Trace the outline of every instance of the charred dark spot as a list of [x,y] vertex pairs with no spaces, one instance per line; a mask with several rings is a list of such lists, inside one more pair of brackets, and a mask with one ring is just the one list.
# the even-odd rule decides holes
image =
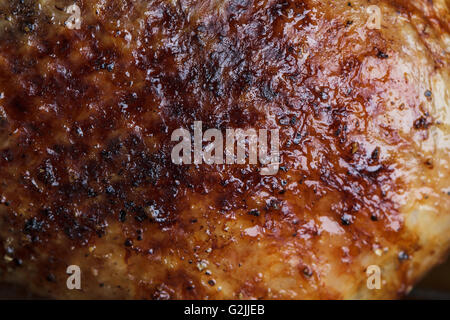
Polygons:
[[134,217],[136,221],[141,223],[142,222],[147,219],[147,214],[141,206],[138,207],[134,209],[135,213],[135,215]]

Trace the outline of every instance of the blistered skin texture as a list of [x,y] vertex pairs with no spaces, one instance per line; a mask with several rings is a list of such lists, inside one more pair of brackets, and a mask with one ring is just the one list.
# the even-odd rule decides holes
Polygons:
[[[444,257],[450,244],[450,202],[449,5],[447,0],[337,1],[299,0],[190,1],[84,0],[75,2],[81,9],[81,29],[71,29],[63,23],[70,17],[63,10],[74,2],[60,0],[32,1],[0,0],[0,281],[20,285],[37,296],[58,298],[217,299],[300,299],[393,298],[401,296],[430,268]],[[202,121],[204,128],[280,129],[281,168],[275,176],[261,176],[261,165],[174,165],[171,160],[171,132],[180,127],[192,131],[194,121]],[[366,270],[371,264],[381,267],[381,290],[368,290]],[[81,270],[81,290],[68,290],[66,267],[77,264]],[[382,12],[381,26],[377,29],[367,7],[377,5]]]

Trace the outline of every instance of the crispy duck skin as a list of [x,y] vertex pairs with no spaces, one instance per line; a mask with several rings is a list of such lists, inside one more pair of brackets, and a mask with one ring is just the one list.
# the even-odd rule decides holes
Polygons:
[[[185,299],[368,299],[402,297],[432,267],[444,259],[450,246],[450,19],[448,0],[332,0],[175,0],[171,1],[115,0],[0,0],[0,282],[20,286],[36,296],[52,298]],[[192,129],[194,121],[202,121],[204,128],[280,129],[281,168],[275,176],[260,175],[261,165],[175,165],[171,160],[171,133],[178,128]],[[81,270],[81,289],[69,290],[66,285],[68,265],[78,265]],[[381,289],[368,289],[366,269],[372,265],[381,267]],[[75,3],[81,10],[80,28],[70,28],[65,8]],[[381,28],[372,26],[373,14],[366,9],[373,4],[381,10]]]

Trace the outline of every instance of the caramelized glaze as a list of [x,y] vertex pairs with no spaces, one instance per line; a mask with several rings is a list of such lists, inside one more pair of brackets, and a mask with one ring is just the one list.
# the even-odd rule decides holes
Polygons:
[[[314,0],[250,1],[99,1],[89,0],[75,1],[82,11],[80,30],[71,30],[63,25],[69,15],[63,11],[70,1],[8,1],[0,3],[0,195],[2,203],[0,222],[2,280],[18,283],[43,296],[78,298],[218,299],[223,298],[334,298],[365,297],[365,269],[372,264],[392,263],[382,297],[392,297],[407,291],[416,277],[410,276],[415,252],[422,249],[417,236],[407,228],[406,207],[415,193],[428,194],[434,202],[430,205],[448,221],[448,149],[440,144],[441,154],[420,145],[438,131],[448,140],[448,122],[432,105],[439,102],[448,114],[448,47],[443,44],[449,28],[448,16],[437,15],[441,2],[420,1],[422,8],[407,1],[318,1]],[[174,165],[171,160],[171,133],[180,127],[192,130],[194,121],[202,121],[204,128],[280,129],[281,170],[274,176],[260,176],[260,165]],[[82,267],[82,291],[66,289],[66,266],[74,264]],[[384,11],[382,30],[367,29],[367,5],[378,4]],[[415,53],[405,36],[394,31],[398,28],[416,28],[410,41],[426,38]],[[414,172],[432,180],[425,186],[418,183]],[[435,74],[442,75],[440,87],[428,81]],[[439,162],[440,174],[433,168]]]

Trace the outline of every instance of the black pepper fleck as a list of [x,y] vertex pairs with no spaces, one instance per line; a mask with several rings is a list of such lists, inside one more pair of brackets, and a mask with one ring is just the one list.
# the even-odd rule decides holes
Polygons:
[[377,57],[381,59],[387,59],[389,56],[385,53],[379,50],[377,52]]
[[120,210],[119,215],[119,221],[121,222],[125,222],[126,220],[126,214],[125,210]]
[[351,224],[352,222],[352,216],[348,214],[343,214],[341,218],[341,220],[342,224],[347,226]]
[[280,119],[279,120],[280,125],[285,125],[285,126],[290,124],[290,120],[289,117],[285,116]]
[[97,193],[91,188],[89,188],[88,191],[88,196],[91,197],[96,197],[97,195]]
[[303,270],[303,274],[307,277],[311,277],[313,274],[312,270],[308,267],[305,267]]
[[398,257],[398,258],[400,261],[404,261],[409,259],[409,255],[406,252],[403,251],[399,252]]
[[22,259],[18,258],[14,258],[14,260],[13,260],[16,266],[21,266],[23,263]]
[[50,273],[51,274],[48,274],[46,278],[48,280],[46,281],[52,282],[56,282],[56,278],[54,274]]
[[114,194],[115,192],[115,190],[112,186],[108,186],[106,189],[106,193],[110,195]]

